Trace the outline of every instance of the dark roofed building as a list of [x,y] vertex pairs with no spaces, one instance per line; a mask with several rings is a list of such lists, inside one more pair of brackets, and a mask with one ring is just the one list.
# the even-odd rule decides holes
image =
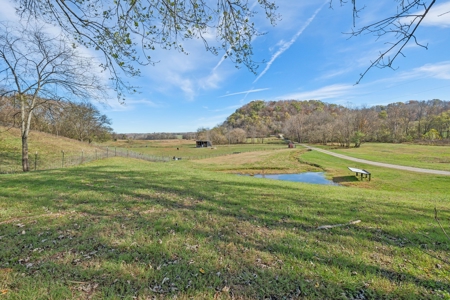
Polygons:
[[207,141],[196,141],[196,146],[197,148],[208,147],[212,147],[212,145],[211,141],[205,140]]

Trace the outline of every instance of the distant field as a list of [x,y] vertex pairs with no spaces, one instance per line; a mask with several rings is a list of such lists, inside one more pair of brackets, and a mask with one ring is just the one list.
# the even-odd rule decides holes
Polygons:
[[440,170],[445,170],[450,171],[450,146],[431,146],[425,145],[403,144],[379,143],[363,143],[360,148],[349,148],[345,149],[341,148],[337,149],[328,149],[331,147],[322,147],[328,150],[358,158],[393,164]]
[[214,145],[213,147],[203,148],[196,148],[196,144],[195,140],[182,140],[178,139],[176,140],[133,140],[127,141],[121,140],[107,143],[101,145],[108,145],[112,150],[113,148],[129,150],[148,155],[160,156],[172,158],[173,156],[182,158],[183,159],[201,159],[222,156],[226,154],[232,154],[236,152],[262,151],[265,150],[281,149],[288,148],[284,141],[277,139],[265,139],[271,143],[257,144],[242,144],[220,145]]

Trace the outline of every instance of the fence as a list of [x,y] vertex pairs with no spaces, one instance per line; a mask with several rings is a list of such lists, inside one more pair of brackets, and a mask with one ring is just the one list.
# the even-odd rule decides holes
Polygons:
[[[70,151],[62,151],[58,154],[34,153],[29,153],[29,161],[30,171],[47,170],[79,165],[84,163],[115,156],[127,157],[141,159],[156,162],[161,162],[170,161],[169,157],[156,156],[146,155],[132,151],[106,147],[99,147],[96,149],[88,152],[82,151],[78,152]],[[22,160],[21,153],[0,152],[0,174],[15,173],[22,172]]]
[[[89,152],[82,151],[78,152],[70,151],[62,151],[58,154],[48,154],[35,152],[29,154],[29,161],[30,171],[46,170],[62,168],[79,165],[84,163],[115,156],[133,158],[156,162],[167,162],[173,160],[193,160],[210,158],[248,152],[285,149],[280,147],[270,147],[247,149],[239,149],[239,151],[233,150],[228,153],[222,153],[205,155],[189,156],[166,156],[150,155],[137,152],[127,149],[112,147],[98,147],[94,150],[89,150]],[[0,174],[4,174],[22,172],[22,158],[20,153],[0,152]]]

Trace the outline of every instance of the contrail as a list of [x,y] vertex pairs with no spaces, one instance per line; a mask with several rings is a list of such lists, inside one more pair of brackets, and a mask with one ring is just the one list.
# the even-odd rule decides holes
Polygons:
[[321,10],[323,7],[329,0],[326,0],[314,13],[307,21],[303,26],[293,37],[290,41],[283,44],[279,50],[275,53],[267,64],[265,68],[258,76],[252,83],[256,83],[270,68],[273,62],[282,54],[292,46],[292,45],[310,24]]
[[246,94],[258,92],[267,90],[270,88],[262,88],[260,89],[252,89],[245,91],[233,93],[224,95],[219,97],[219,98],[233,96],[233,95]]

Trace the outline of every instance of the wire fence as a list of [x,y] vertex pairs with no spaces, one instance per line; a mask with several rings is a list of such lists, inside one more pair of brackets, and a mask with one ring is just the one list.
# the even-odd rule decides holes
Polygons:
[[[196,154],[192,154],[184,155],[180,152],[173,156],[161,155],[150,155],[134,151],[129,149],[138,149],[144,147],[122,148],[110,148],[110,151],[114,151],[114,156],[130,157],[152,161],[167,162],[173,160],[194,160],[212,158],[230,155],[250,152],[265,151],[278,150],[287,148],[283,145],[284,146],[274,146],[270,145],[272,146],[245,148],[234,147],[231,149],[226,149],[227,151],[223,152],[206,154],[202,151],[202,155]],[[226,146],[222,146],[221,149],[226,148]],[[197,148],[200,150],[205,148]]]
[[[30,153],[28,158],[29,162],[30,171],[48,170],[62,168],[79,165],[89,162],[101,159],[117,156],[134,158],[156,162],[165,162],[171,159],[168,157],[147,155],[128,150],[105,147],[99,147],[94,150],[90,150],[89,152],[82,151],[78,152],[70,151],[62,151],[58,154],[34,153]],[[0,152],[0,174],[5,174],[22,172],[22,158],[21,153]]]
[[[79,165],[96,160],[112,157],[123,157],[139,159],[154,162],[166,162],[174,160],[193,160],[211,158],[248,152],[285,149],[285,147],[266,147],[246,149],[236,149],[226,152],[203,155],[173,156],[157,155],[151,155],[134,151],[126,148],[108,147],[97,147],[93,150],[76,152],[72,151],[62,151],[58,154],[34,153],[29,153],[29,161],[30,171],[48,170],[62,168]],[[22,172],[22,158],[21,153],[0,152],[0,174],[6,174]]]

